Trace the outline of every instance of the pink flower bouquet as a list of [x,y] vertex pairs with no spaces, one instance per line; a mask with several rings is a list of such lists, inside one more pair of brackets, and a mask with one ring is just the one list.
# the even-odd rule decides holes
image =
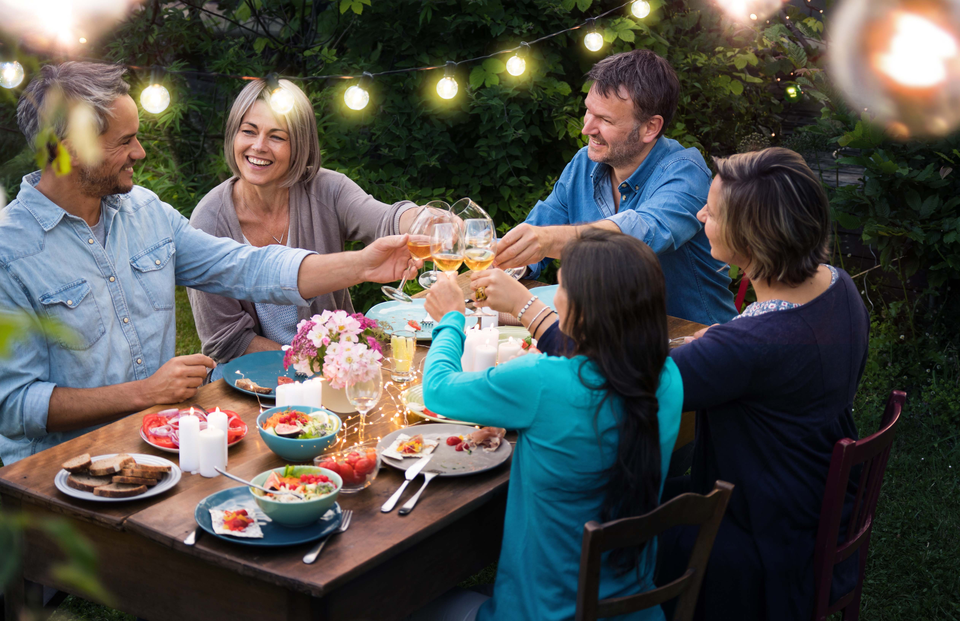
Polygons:
[[359,313],[349,314],[341,310],[334,311],[326,310],[321,314],[300,322],[297,327],[297,333],[290,346],[285,346],[284,366],[286,370],[292,365],[299,374],[310,376],[321,373],[333,389],[339,389],[370,378],[372,374],[379,371],[379,363],[382,358],[382,343],[386,342],[386,336],[377,321],[368,319]]

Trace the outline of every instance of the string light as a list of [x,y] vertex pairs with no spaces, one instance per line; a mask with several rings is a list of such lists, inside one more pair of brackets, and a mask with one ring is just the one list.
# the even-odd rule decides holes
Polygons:
[[166,110],[169,105],[171,100],[169,92],[162,84],[154,83],[143,90],[140,97],[140,101],[142,106],[145,110],[154,114],[158,114]]
[[519,51],[506,62],[506,69],[509,74],[513,76],[519,76],[523,74],[526,68],[526,63],[523,56],[528,52],[529,44],[525,42],[521,42]]
[[885,127],[892,136],[899,139],[942,136],[960,126],[960,14],[948,0],[932,0],[922,3],[899,0],[849,0],[838,8],[831,31],[830,62],[836,81],[845,97],[853,107],[868,108],[876,121]]
[[643,19],[649,15],[651,11],[651,5],[645,0],[636,0],[631,6],[631,12],[633,16],[639,19]]
[[590,19],[588,22],[590,30],[584,38],[584,44],[587,49],[594,52],[599,51],[602,47],[604,42],[603,37],[596,29],[595,19]]
[[750,20],[755,21],[761,19],[765,19],[778,11],[787,0],[717,0],[720,7],[728,16],[737,21],[744,22]]
[[282,87],[279,82],[279,76],[275,73],[271,73],[266,77],[267,87],[270,93],[269,101],[271,109],[278,114],[284,115],[288,113],[293,109],[294,103],[294,96],[290,91]]
[[792,84],[786,87],[785,92],[785,99],[789,102],[796,102],[800,100],[803,94],[801,89],[798,85]]
[[353,85],[348,88],[344,95],[344,101],[346,106],[350,109],[359,111],[365,108],[369,102],[370,97],[366,87],[372,78],[371,73],[364,72],[359,84]]
[[444,99],[448,100],[452,99],[457,95],[459,87],[454,75],[454,73],[457,63],[453,61],[447,61],[445,68],[445,75],[437,84],[436,89],[439,96]]
[[15,88],[21,84],[24,78],[24,70],[21,64],[17,61],[0,63],[0,86],[9,89]]

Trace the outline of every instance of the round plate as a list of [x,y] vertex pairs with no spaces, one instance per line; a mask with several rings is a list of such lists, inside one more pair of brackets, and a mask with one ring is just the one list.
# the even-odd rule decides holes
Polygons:
[[423,405],[423,400],[422,383],[409,388],[401,393],[401,397],[408,412],[412,415],[431,421],[439,423],[465,425],[470,425],[474,423],[447,418],[424,409],[422,413],[410,408],[409,405],[411,403]]
[[[142,426],[139,431],[140,436],[143,441],[152,447],[156,449],[161,451],[175,454],[179,454],[179,448],[174,449],[160,446],[153,443],[149,441],[143,432]],[[246,432],[245,434],[232,443],[228,443],[228,448],[234,446],[244,439]],[[248,428],[249,431],[249,425]]]
[[486,471],[498,467],[509,459],[513,450],[512,444],[504,439],[496,451],[489,452],[479,449],[469,453],[465,451],[457,452],[453,446],[448,446],[445,441],[447,437],[454,435],[467,435],[474,432],[477,428],[463,425],[420,424],[415,426],[397,430],[382,438],[378,444],[377,449],[382,458],[382,462],[401,470],[405,470],[418,462],[417,458],[398,460],[383,456],[383,451],[390,446],[401,433],[412,436],[418,434],[438,436],[440,441],[429,464],[425,466],[425,471],[438,473],[442,476],[464,476]]
[[[275,400],[278,375],[300,380],[304,379],[303,375],[298,376],[293,366],[288,370],[284,370],[283,361],[285,351],[269,351],[267,352],[258,352],[241,356],[223,365],[223,377],[227,384],[236,390],[260,398]],[[272,392],[268,394],[261,394],[237,387],[235,381],[246,378],[265,388],[270,388]]]
[[[177,465],[164,458],[145,454],[127,453],[139,463],[148,465],[171,466],[171,472],[167,474],[153,487],[148,489],[145,493],[135,496],[124,498],[112,498],[97,496],[93,493],[79,490],[68,486],[66,481],[70,474],[67,470],[60,470],[55,477],[54,483],[58,490],[71,497],[98,502],[124,502],[144,499],[161,494],[173,487],[178,483],[181,477],[181,471]],[[118,454],[106,454],[97,456],[91,458],[92,461],[114,457]]]
[[[384,322],[390,326],[390,331],[403,330],[412,330],[406,323],[412,319],[422,326],[422,330],[416,332],[416,339],[421,340],[432,340],[432,330],[437,324],[427,313],[424,307],[424,298],[416,298],[410,303],[397,302],[393,301],[381,303],[374,306],[365,314],[367,318]],[[465,327],[469,328],[477,323],[477,317],[467,316]]]
[[517,340],[523,340],[526,338],[531,336],[530,332],[521,326],[498,326],[497,329],[499,333],[499,342],[505,342],[511,337]]
[[237,506],[245,508],[256,506],[248,487],[242,486],[222,490],[211,495],[200,501],[195,510],[195,518],[198,525],[211,535],[225,541],[247,546],[264,547],[293,546],[317,540],[329,534],[340,525],[342,514],[340,506],[336,503],[314,524],[298,528],[291,528],[279,525],[274,522],[261,523],[260,527],[264,537],[260,539],[241,538],[218,534],[214,532],[209,510],[215,508],[228,508],[235,501]]

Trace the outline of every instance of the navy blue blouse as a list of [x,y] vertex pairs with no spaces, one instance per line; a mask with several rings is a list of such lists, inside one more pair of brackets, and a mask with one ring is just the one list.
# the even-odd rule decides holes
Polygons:
[[[796,308],[763,314],[712,327],[704,336],[671,352],[684,381],[684,411],[697,410],[695,450],[691,472],[692,492],[708,493],[718,478],[736,485],[716,541],[701,593],[698,618],[733,619],[809,620],[813,603],[813,552],[827,473],[834,443],[843,438],[858,438],[851,412],[854,398],[867,359],[869,315],[851,278],[841,270],[837,282],[817,298]],[[661,538],[661,581],[683,572],[695,537],[694,529],[675,529]],[[836,569],[834,591],[856,582],[856,554]]]

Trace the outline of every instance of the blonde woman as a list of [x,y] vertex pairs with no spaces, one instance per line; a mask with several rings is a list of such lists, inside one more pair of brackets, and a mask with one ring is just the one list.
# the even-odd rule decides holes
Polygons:
[[[312,250],[322,254],[343,252],[347,240],[369,243],[379,237],[406,232],[413,219],[415,203],[404,201],[389,205],[376,200],[343,174],[322,168],[316,120],[310,100],[294,83],[280,79],[280,87],[292,94],[295,106],[283,116],[273,111],[269,104],[270,93],[265,80],[256,80],[247,85],[234,102],[226,124],[224,155],[234,176],[218,186],[200,201],[190,220],[192,226],[219,237],[226,237],[257,247],[275,245]],[[190,289],[188,293],[204,354],[222,363],[248,353],[279,349],[293,339],[298,321],[327,309],[354,310],[349,293],[346,288],[316,297],[308,307],[281,306],[240,301]]]

